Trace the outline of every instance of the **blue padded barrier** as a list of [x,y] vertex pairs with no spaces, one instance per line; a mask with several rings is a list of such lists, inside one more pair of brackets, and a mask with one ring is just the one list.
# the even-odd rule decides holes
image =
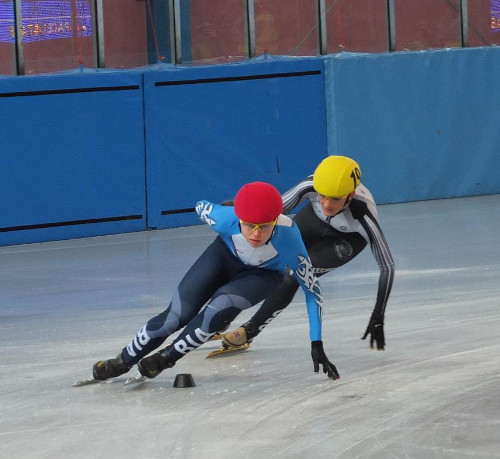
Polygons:
[[325,65],[329,152],[354,156],[361,164],[365,182],[380,203],[398,202],[500,193],[500,92],[499,88],[500,62],[500,48],[453,49],[431,51],[379,54],[342,54],[325,57]]
[[260,180],[269,181],[283,191],[313,171],[320,159],[326,155],[326,113],[324,87],[323,62],[318,58],[293,59],[281,58],[262,58],[243,63],[204,67],[168,68],[164,71],[146,72],[144,76],[147,150],[148,227],[163,228],[200,223],[192,208],[200,198],[218,202],[232,198],[241,185],[249,181]]
[[0,245],[14,244],[91,236],[146,229],[145,160],[143,113],[142,74],[109,72],[70,73],[45,76],[2,78],[0,92],[0,112],[2,116],[0,143],[0,184],[2,197],[0,207]]
[[131,71],[79,71],[41,76],[0,78],[0,174],[2,198],[0,202],[0,245],[26,243],[195,224],[200,223],[192,209],[197,200],[203,198],[218,202],[231,198],[244,181],[267,180],[283,191],[311,172],[326,154],[345,154],[355,157],[363,168],[363,180],[381,203],[500,193],[500,129],[500,94],[497,83],[500,72],[500,49],[494,47],[367,55],[347,53],[317,58],[260,57],[243,63],[196,67],[160,64]]

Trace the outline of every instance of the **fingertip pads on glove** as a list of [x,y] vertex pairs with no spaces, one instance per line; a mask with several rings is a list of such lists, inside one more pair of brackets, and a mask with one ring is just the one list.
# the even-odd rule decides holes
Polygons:
[[339,374],[334,364],[329,361],[324,351],[322,341],[311,341],[311,354],[313,362],[314,368],[314,372],[319,372],[319,365],[321,364],[323,367],[323,373],[327,374],[330,379],[336,380],[340,378]]

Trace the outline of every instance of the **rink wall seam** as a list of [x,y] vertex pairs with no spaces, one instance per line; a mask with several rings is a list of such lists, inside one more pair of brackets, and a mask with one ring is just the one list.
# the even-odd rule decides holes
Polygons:
[[123,71],[84,70],[47,75],[1,78],[0,110],[3,115],[1,143],[0,174],[3,198],[0,205],[0,246],[199,224],[192,205],[201,198],[219,202],[231,198],[244,181],[267,180],[283,191],[312,172],[316,164],[327,154],[344,154],[356,158],[362,166],[364,183],[372,190],[379,204],[500,193],[500,129],[500,94],[496,78],[500,73],[500,48],[485,48],[373,54],[345,53],[313,58],[261,57],[241,63],[199,67],[162,65]]
[[233,81],[258,80],[273,78],[286,78],[321,74],[321,70],[314,70],[316,71],[283,73],[256,75],[251,75],[230,77],[212,78],[189,80],[163,81],[155,83],[155,86],[161,86],[184,85],[196,84],[217,83]]
[[137,85],[132,86],[121,86],[99,87],[64,89],[45,90],[37,91],[25,91],[6,93],[0,93],[0,98],[14,97],[33,96],[58,95],[56,94],[70,94],[90,92],[122,91],[123,90],[137,90],[141,88]]

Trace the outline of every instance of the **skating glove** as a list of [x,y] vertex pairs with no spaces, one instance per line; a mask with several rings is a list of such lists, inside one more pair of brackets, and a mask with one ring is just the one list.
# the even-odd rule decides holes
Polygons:
[[311,354],[314,366],[314,372],[319,372],[319,365],[321,364],[323,367],[323,372],[328,375],[329,378],[336,380],[340,377],[338,372],[336,368],[328,359],[324,351],[322,341],[311,341]]
[[377,313],[373,313],[370,319],[369,323],[365,332],[361,339],[365,340],[370,333],[370,346],[373,350],[375,342],[378,350],[384,350],[385,346],[384,323],[384,319],[383,315]]

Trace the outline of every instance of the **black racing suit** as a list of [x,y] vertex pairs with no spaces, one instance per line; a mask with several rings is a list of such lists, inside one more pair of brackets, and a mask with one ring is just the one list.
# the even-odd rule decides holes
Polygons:
[[[355,257],[369,244],[380,269],[377,298],[373,313],[384,317],[386,305],[391,291],[394,275],[394,262],[389,248],[378,222],[378,212],[372,195],[364,185],[359,185],[354,196],[346,208],[333,217],[327,217],[322,213],[318,195],[313,188],[312,176],[311,175],[283,194],[284,213],[288,213],[305,200],[310,200],[293,218],[301,232],[303,240],[318,277],[349,262]],[[260,308],[244,326],[247,334],[247,339],[251,340],[256,336],[284,309],[290,304],[298,288],[298,284],[293,275],[288,273],[282,282],[266,299]]]

